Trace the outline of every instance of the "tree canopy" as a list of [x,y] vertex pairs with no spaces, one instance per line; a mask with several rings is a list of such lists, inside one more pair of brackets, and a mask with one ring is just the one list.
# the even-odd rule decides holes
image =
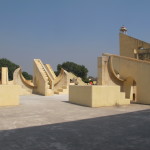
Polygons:
[[32,78],[32,75],[31,75],[26,72],[22,72],[22,76],[23,75],[25,79],[30,80],[32,80],[33,76]]
[[[16,64],[5,58],[1,58],[0,61],[0,68],[3,67],[8,67],[8,72],[9,80],[13,80],[13,74],[16,69],[19,68],[19,65]],[[33,77],[26,72],[23,72],[23,76],[27,79],[31,80],[32,78]]]
[[13,78],[13,72],[20,66],[18,65],[17,65],[9,60],[5,58],[1,58],[3,59],[0,59],[0,68],[3,67],[8,67],[8,70],[9,80],[12,80]]
[[61,64],[58,64],[57,67],[57,73],[58,75],[61,69],[62,68],[67,71],[70,72],[71,72],[77,76],[82,78],[82,80],[86,80],[87,78],[88,69],[83,65],[79,65],[73,62],[70,62],[68,61]]

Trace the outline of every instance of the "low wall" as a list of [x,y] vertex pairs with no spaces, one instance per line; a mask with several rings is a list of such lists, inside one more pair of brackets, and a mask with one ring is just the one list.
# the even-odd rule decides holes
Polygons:
[[19,100],[20,86],[18,85],[0,85],[0,106],[8,106],[15,105],[19,105]]
[[129,99],[125,99],[125,94],[121,92],[120,91],[120,87],[118,86],[75,86],[71,85],[70,87],[69,85],[69,100],[72,104],[73,103],[86,106],[93,107],[109,106],[120,105],[130,104],[130,100]]

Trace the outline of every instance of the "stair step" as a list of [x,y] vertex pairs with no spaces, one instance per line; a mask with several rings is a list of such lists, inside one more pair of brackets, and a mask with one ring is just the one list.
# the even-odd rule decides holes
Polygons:
[[46,87],[48,89],[52,88],[51,87],[51,86],[47,84]]
[[61,88],[57,90],[60,92],[63,92],[63,89]]
[[68,85],[75,85],[75,83],[71,83]]
[[54,93],[51,89],[47,89],[47,91],[46,96],[50,96],[54,94]]
[[130,104],[130,99],[121,99],[120,102],[125,105],[128,104]]
[[63,89],[63,92],[59,93],[62,94],[68,94],[69,90],[67,89]]
[[54,94],[59,94],[59,92],[58,91],[54,91]]
[[120,99],[125,99],[125,93],[124,92],[120,92]]
[[46,84],[50,85],[50,84],[49,80],[46,80]]
[[23,88],[21,88],[20,93],[20,95],[29,95],[33,93],[31,92],[30,92]]
[[67,86],[65,85],[62,86],[63,89],[67,89]]

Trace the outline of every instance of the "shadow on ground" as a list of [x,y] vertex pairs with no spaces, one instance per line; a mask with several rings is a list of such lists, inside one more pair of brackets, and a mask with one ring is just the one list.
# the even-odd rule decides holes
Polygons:
[[150,150],[150,110],[141,111],[123,114],[103,117],[89,119],[77,121],[55,124],[47,125],[32,127],[17,129],[0,131],[0,149],[3,150]]

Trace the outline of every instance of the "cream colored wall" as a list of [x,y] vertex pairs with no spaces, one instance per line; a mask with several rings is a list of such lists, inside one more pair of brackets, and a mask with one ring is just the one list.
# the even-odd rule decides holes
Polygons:
[[[98,84],[103,86],[70,86],[69,93],[69,100],[70,102],[78,104],[92,107],[109,106],[116,105],[129,104],[130,100],[133,96],[133,93],[137,94],[136,95],[136,101],[139,103],[146,104],[150,104],[150,91],[149,93],[150,85],[150,62],[134,59],[135,55],[133,50],[138,49],[141,47],[146,48],[150,48],[150,44],[145,42],[126,35],[120,33],[120,56],[113,55],[109,54],[105,54],[101,57],[98,58]],[[125,100],[125,95],[128,99],[129,100]],[[119,91],[124,91],[125,93],[121,92]]]
[[98,85],[117,85],[115,84],[113,83],[115,82],[112,82],[111,78],[110,78],[108,65],[109,57],[108,56],[104,56],[102,57],[98,57]]
[[150,44],[141,40],[135,38],[122,33],[120,33],[120,56],[125,56],[135,58],[134,53],[134,49],[136,49],[136,50],[140,48],[141,47],[146,48],[150,48]]
[[69,77],[68,79],[67,71],[66,71],[63,69],[62,69],[58,77],[57,76],[54,82],[54,90],[56,90],[63,87],[64,86],[68,87],[70,82]]
[[127,77],[123,84],[123,90],[124,90],[126,94],[126,98],[128,98],[132,100],[133,100],[133,85],[134,79],[133,79],[129,77],[128,79]]
[[61,69],[61,71],[59,75],[54,81],[54,86],[55,94],[58,94],[59,92],[67,94],[68,92],[68,88],[71,83],[70,82],[71,79],[73,81],[74,80],[73,84],[80,85],[86,85],[82,80],[81,78],[76,76],[72,73],[70,72],[65,71],[67,70]]
[[92,95],[93,93],[92,97],[93,97],[92,103],[92,107],[108,106],[121,105],[131,104],[130,103],[130,99],[125,99],[125,93],[120,92],[120,87],[118,86],[93,86],[92,89]]
[[[111,58],[112,60],[112,64],[111,64],[113,67],[115,72],[119,73],[120,77],[125,80],[124,81],[123,87],[126,94],[129,93],[129,87],[132,91],[132,86],[131,88],[128,83],[127,85],[126,82],[129,77],[130,78],[134,81],[136,82],[136,101],[140,103],[146,104],[150,104],[150,91],[149,93],[150,85],[150,62],[139,60],[127,57],[112,55],[108,55],[110,61]],[[110,77],[110,78],[112,81],[113,83],[113,77]],[[131,90],[130,93],[132,97],[132,92]],[[114,82],[112,85],[113,85],[116,83]],[[104,85],[107,85],[107,83],[105,82],[106,84]],[[108,67],[109,65],[105,66]],[[110,85],[109,83],[108,85]]]
[[[40,94],[41,95],[48,96],[53,95],[53,89],[50,89],[50,86],[52,85],[48,85],[48,80],[44,75],[44,73],[41,66],[41,65],[37,62],[41,60],[35,59],[34,60],[34,65],[33,70],[34,68],[33,82],[35,86],[34,90],[32,91],[36,94]],[[42,63],[41,61],[40,63]]]
[[92,107],[92,86],[82,86],[70,85],[69,88],[69,100],[72,104],[73,103],[86,106]]
[[28,95],[33,93],[33,86],[34,88],[33,82],[32,84],[28,82],[30,81],[25,80],[23,76],[22,75],[21,68],[18,68],[14,71],[13,76],[13,84],[16,85],[20,85],[21,89],[20,87],[20,95]]
[[86,85],[86,83],[84,83],[80,77],[78,77],[72,73],[70,72],[65,71],[67,72],[67,75],[69,82],[70,85],[70,79],[73,80],[75,80],[75,84],[78,85]]
[[102,57],[98,57],[98,77],[97,75],[98,79],[97,77],[98,83],[96,84],[101,85],[117,85],[121,86],[123,84],[121,79],[118,78],[117,75],[118,77],[117,73],[115,76],[114,74],[112,66],[110,65],[110,61],[109,54],[103,54],[103,56]]
[[34,88],[33,92],[34,90],[34,94],[35,93],[43,95],[47,94],[46,93],[46,84],[45,86],[46,80],[44,80],[44,75],[43,77],[37,66],[34,61],[34,68],[33,66],[34,72],[33,70],[34,74],[33,78],[34,76],[33,81],[33,82],[36,87],[37,88]]
[[46,68],[52,80],[55,80],[56,76],[52,68],[49,64],[45,64],[45,68]]
[[0,106],[6,106],[19,105],[19,98],[20,86],[18,85],[0,85]]
[[2,67],[1,70],[1,84],[5,85],[8,84],[8,68],[6,67]]
[[72,104],[73,103],[86,106],[93,107],[110,106],[119,105],[123,105],[130,104],[130,100],[129,99],[125,99],[125,94],[121,92],[120,91],[120,87],[118,86],[69,86],[69,100]]

